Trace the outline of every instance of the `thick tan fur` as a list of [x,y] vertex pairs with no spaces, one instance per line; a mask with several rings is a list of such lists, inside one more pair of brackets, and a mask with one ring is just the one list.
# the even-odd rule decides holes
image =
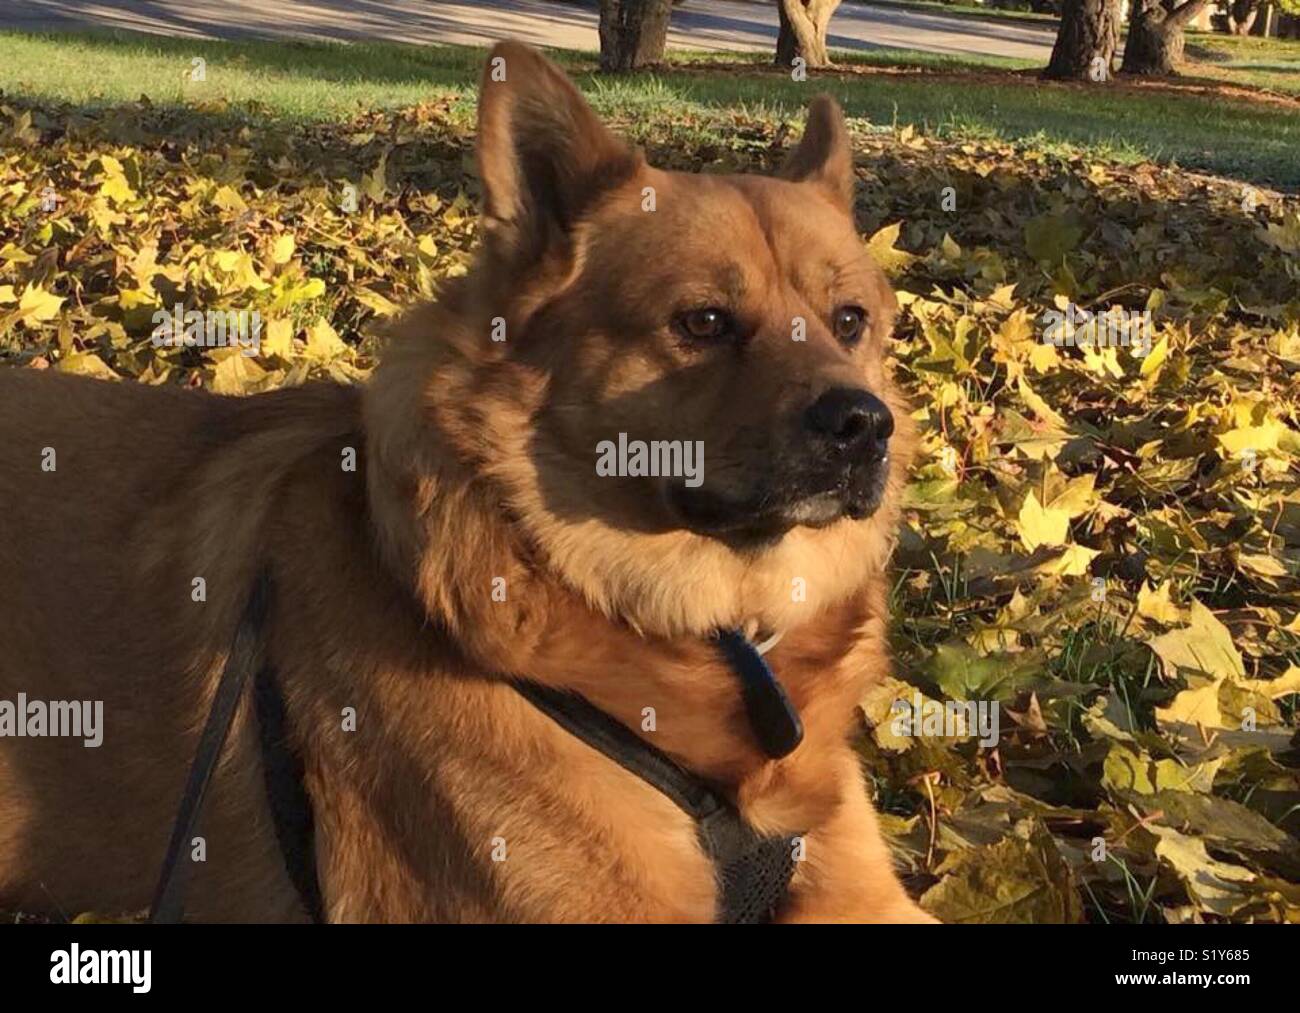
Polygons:
[[[148,904],[182,787],[243,604],[259,567],[268,567],[275,589],[266,635],[315,812],[317,856],[327,912],[333,921],[712,921],[718,897],[690,820],[660,793],[559,728],[502,681],[508,674],[578,691],[635,730],[653,707],[652,742],[690,769],[725,786],[758,829],[808,832],[782,920],[928,921],[902,890],[874,821],[850,738],[862,689],[886,668],[885,570],[910,448],[907,413],[881,363],[896,304],[851,224],[852,165],[837,108],[820,99],[781,179],[660,173],[603,130],[562,75],[533,51],[508,43],[494,50],[506,79],[484,76],[479,139],[487,237],[477,268],[406,319],[365,389],[313,385],[240,400],[19,370],[0,372],[0,699],[104,700],[104,741],[0,738],[0,907],[54,913],[139,910]],[[898,422],[883,505],[870,519],[794,528],[773,544],[742,551],[674,525],[644,479],[597,478],[593,447],[623,430],[645,439],[704,439],[711,482],[741,486],[763,467],[762,439],[822,385],[865,384],[890,405]],[[304,916],[282,866],[265,797],[250,707],[242,705],[200,823],[207,861],[193,865],[186,912],[194,920],[301,920]],[[803,717],[805,742],[776,763],[759,753],[731,674],[707,638],[721,625],[785,634],[768,656]],[[710,301],[720,284],[760,326],[744,357],[700,356],[660,335],[666,300]],[[823,323],[830,296],[847,293],[871,310],[871,332],[853,354],[836,345]],[[789,341],[791,317],[808,318],[808,341]],[[57,469],[42,471],[44,448],[55,449]],[[191,598],[196,577],[206,581],[206,602]]]

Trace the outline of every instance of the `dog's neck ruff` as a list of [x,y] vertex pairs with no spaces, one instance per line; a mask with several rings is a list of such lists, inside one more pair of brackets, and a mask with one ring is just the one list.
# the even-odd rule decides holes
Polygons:
[[[312,921],[324,921],[324,909],[314,857],[313,822],[310,798],[302,781],[302,763],[289,744],[285,702],[263,648],[262,631],[272,590],[265,572],[258,577],[240,619],[186,783],[150,911],[150,922],[171,923],[182,920],[186,863],[182,860],[244,689],[252,674],[254,702],[268,802],[286,871]],[[724,795],[581,696],[520,679],[510,684],[526,699],[570,733],[657,789],[693,819],[701,846],[713,864],[719,891],[718,921],[731,924],[768,922],[786,895],[794,872],[799,834],[760,835]],[[742,696],[752,729],[765,753],[775,759],[787,755],[801,742],[803,731],[799,716],[762,655],[775,641],[756,647],[740,631],[720,631],[718,647],[741,682]]]

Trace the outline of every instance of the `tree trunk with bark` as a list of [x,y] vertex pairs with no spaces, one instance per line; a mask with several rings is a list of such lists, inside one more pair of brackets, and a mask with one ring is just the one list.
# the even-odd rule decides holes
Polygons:
[[1118,46],[1120,18],[1118,0],[1065,0],[1060,26],[1049,63],[1042,76],[1049,79],[1105,81],[1110,77],[1112,59]]
[[670,17],[673,5],[672,0],[601,0],[599,13],[600,67],[604,72],[619,72],[632,70],[662,62],[665,52]]
[[1175,76],[1178,66],[1182,63],[1185,42],[1184,29],[1204,8],[1208,0],[1185,0],[1181,4],[1174,0],[1135,0],[1121,67],[1122,74]]
[[829,21],[842,0],[777,0],[780,26],[774,63],[780,66],[793,66],[796,57],[802,58],[807,67],[825,67],[830,65],[827,40]]

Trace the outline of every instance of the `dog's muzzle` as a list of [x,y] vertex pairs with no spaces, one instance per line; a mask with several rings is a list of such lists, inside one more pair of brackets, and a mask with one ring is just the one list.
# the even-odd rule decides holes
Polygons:
[[894,430],[893,415],[883,401],[865,389],[837,387],[825,391],[806,410],[803,417],[805,438],[808,444],[807,465],[800,491],[805,495],[792,510],[801,523],[813,526],[834,521],[844,514],[857,520],[868,516],[879,506],[887,477],[889,440]]
[[689,529],[728,540],[768,542],[796,526],[823,527],[844,517],[863,519],[872,515],[882,502],[889,468],[889,441],[894,431],[894,417],[885,403],[866,389],[837,387],[824,391],[801,413],[797,434],[775,458],[751,493],[741,497],[704,488],[690,489],[677,486],[666,489],[669,506]]

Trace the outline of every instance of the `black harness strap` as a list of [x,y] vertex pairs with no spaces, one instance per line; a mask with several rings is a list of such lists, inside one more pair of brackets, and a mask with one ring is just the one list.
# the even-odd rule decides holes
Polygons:
[[270,599],[270,579],[264,572],[258,576],[240,621],[191,767],[163,864],[149,917],[151,923],[173,924],[182,921],[188,864],[181,860],[195,828],[202,805],[250,673],[254,673],[254,700],[265,781],[277,838],[288,874],[313,921],[323,921],[323,909],[315,864],[310,803],[302,782],[302,763],[289,746],[284,703],[271,665],[262,663],[261,635]]
[[511,683],[519,693],[572,734],[660,791],[694,819],[701,820],[713,814],[721,805],[720,799],[706,784],[684,770],[665,754],[639,737],[624,724],[593,705],[582,696],[520,679]]
[[785,896],[795,868],[795,851],[798,835],[762,836],[755,831],[725,797],[620,722],[579,695],[524,681],[512,683],[526,699],[557,722],[564,729],[664,794],[695,821],[700,844],[714,865],[720,898],[717,922],[729,924],[768,923]]

